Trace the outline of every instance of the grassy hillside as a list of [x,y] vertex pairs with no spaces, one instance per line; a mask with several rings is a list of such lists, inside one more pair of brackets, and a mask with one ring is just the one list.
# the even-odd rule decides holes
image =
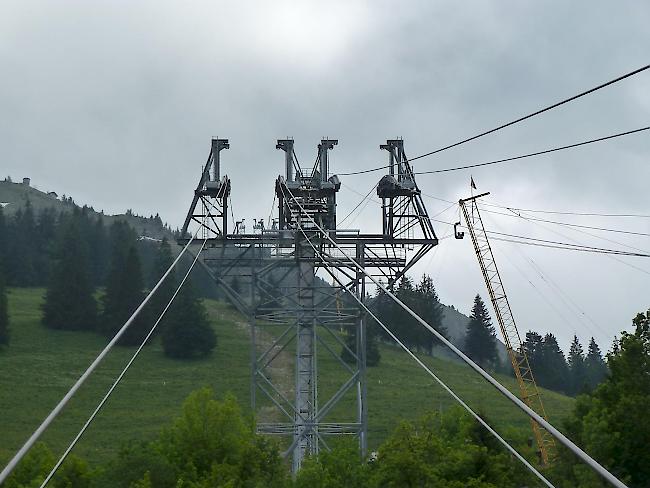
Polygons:
[[[149,439],[166,423],[176,415],[185,396],[194,389],[210,384],[220,395],[232,391],[246,407],[250,401],[249,336],[241,317],[227,305],[207,299],[206,303],[220,342],[213,355],[205,359],[187,362],[168,359],[163,356],[160,345],[155,343],[146,348],[77,447],[76,452],[92,461],[102,461],[119,450],[120,445],[131,439]],[[107,342],[103,337],[89,333],[54,331],[42,328],[39,322],[43,289],[12,289],[8,295],[12,325],[12,344],[0,353],[0,466],[5,464]],[[393,347],[383,346],[381,366],[368,370],[370,446],[376,447],[401,419],[411,419],[429,410],[449,407],[453,401],[402,352]],[[500,430],[519,429],[521,436],[529,437],[528,420],[468,368],[454,361],[430,359],[435,371],[474,407],[483,411]],[[113,351],[45,434],[42,439],[59,453],[81,426],[134,349],[120,347]],[[340,367],[322,353],[319,357],[320,391],[323,404],[327,394],[346,379]],[[544,398],[551,421],[558,421],[565,417],[572,406],[573,400],[555,393],[544,391]],[[516,387],[512,379],[503,377],[502,382],[512,389]]]

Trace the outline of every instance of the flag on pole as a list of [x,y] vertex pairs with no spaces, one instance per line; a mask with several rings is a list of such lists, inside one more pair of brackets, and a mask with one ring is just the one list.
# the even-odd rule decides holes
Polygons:
[[471,187],[472,189],[476,189],[476,186],[472,176],[470,177],[471,179],[471,183],[470,181]]

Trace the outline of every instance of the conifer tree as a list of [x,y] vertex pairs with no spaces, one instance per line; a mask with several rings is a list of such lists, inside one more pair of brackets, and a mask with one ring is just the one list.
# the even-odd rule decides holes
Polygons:
[[0,255],[0,346],[9,344],[10,337],[9,332],[9,322],[7,298],[5,282],[4,264],[2,255]]
[[[377,366],[381,359],[381,354],[379,350],[378,339],[378,333],[377,329],[379,326],[373,321],[366,320],[366,366],[371,367]],[[341,359],[350,364],[357,364],[356,356],[350,353],[350,351],[357,355],[357,326],[349,327],[348,334],[345,339],[345,343],[346,347],[342,347],[341,354]]]
[[36,216],[35,233],[32,238],[35,242],[34,266],[37,272],[34,284],[39,286],[46,285],[50,282],[50,276],[54,262],[54,256],[56,252],[57,236],[57,216],[55,211],[51,208],[45,208]]
[[[421,339],[420,327],[422,327],[412,316],[399,306],[392,309],[394,315],[387,321],[381,320],[410,348],[416,348],[419,344],[419,339]],[[418,307],[416,291],[412,281],[408,276],[403,276],[395,293],[395,296],[412,310]]]
[[608,370],[601,351],[593,336],[590,340],[587,354],[585,358],[585,370],[587,387],[590,391],[597,387],[607,376]]
[[47,328],[70,330],[94,330],[97,325],[97,305],[93,294],[94,290],[90,279],[86,243],[82,240],[78,224],[73,220],[68,220],[60,231],[54,254],[54,263],[44,301],[42,322]]
[[134,241],[128,231],[126,224],[118,221],[112,224],[109,231],[110,239],[110,255],[109,268],[106,279],[105,292],[102,298],[103,311],[99,326],[99,330],[105,335],[110,336],[114,334],[118,325],[113,322],[117,319],[115,311],[119,301],[121,283],[126,262],[126,259],[129,247],[135,245]]
[[[101,323],[101,331],[111,338],[122,326],[144,299],[144,285],[139,257],[137,252],[135,235],[132,229],[125,222],[116,222],[111,227],[111,260],[103,303],[103,311]],[[141,313],[130,326],[120,340],[121,345],[132,345],[137,344],[145,337],[147,325],[151,325],[146,314]]]
[[12,285],[21,287],[34,286],[38,280],[36,264],[36,256],[37,252],[36,245],[36,227],[33,209],[28,199],[23,209],[19,209],[14,216],[12,224],[12,237],[8,244],[8,251],[11,258],[7,263],[9,275],[9,280]]
[[[424,320],[446,338],[448,338],[448,333],[442,322],[444,313],[432,280],[430,276],[424,274],[415,291],[416,297],[415,312]],[[417,326],[417,339],[418,345],[422,347],[430,354],[434,346],[441,342],[425,328],[418,323]]]
[[8,256],[7,252],[8,230],[2,207],[0,207],[0,345],[9,343],[9,323],[6,291],[7,281],[7,269],[6,265]]
[[98,216],[92,224],[89,234],[89,244],[91,251],[91,267],[93,283],[97,286],[103,285],[106,279],[107,265],[110,259],[108,236],[102,218]]
[[162,334],[162,344],[165,355],[173,358],[182,359],[205,356],[213,350],[217,343],[217,337],[209,322],[206,310],[202,303],[196,296],[190,283],[186,282],[178,294],[169,311],[168,322]]
[[[542,347],[542,355],[541,353],[542,362],[540,370],[541,378],[541,386],[557,391],[568,392],[569,390],[567,383],[568,371],[566,360],[554,334],[549,333],[544,336]],[[534,370],[535,379],[537,379],[537,371]]]
[[[8,261],[7,247],[9,239],[9,231],[2,207],[0,207],[0,259],[5,265],[5,273],[7,273],[6,264]],[[6,281],[6,275],[5,278]]]
[[[378,319],[390,327],[392,326],[391,330],[393,330],[398,319],[399,307],[382,289],[378,288],[376,296],[372,302],[371,309]],[[373,329],[376,331],[377,337],[388,341],[392,341],[383,329],[377,324],[373,318],[369,317],[369,322],[373,325]]]
[[[151,313],[151,318],[155,321],[160,315],[170,300],[176,290],[177,284],[175,273],[173,268],[153,296],[150,301],[149,309]],[[157,283],[173,263],[174,259],[168,239],[164,238],[158,248],[154,261],[151,274],[150,281],[152,288]],[[162,332],[168,320],[166,315],[157,327],[157,332]]]
[[583,349],[576,335],[575,334],[570,347],[567,361],[569,369],[569,382],[571,394],[577,394],[583,392],[586,388],[585,359]]
[[[118,298],[117,308],[113,311],[113,323],[115,327],[112,332],[114,334],[140,305],[145,298],[144,287],[139,255],[134,245],[129,250],[122,276],[122,284]],[[149,315],[143,311],[129,327],[120,339],[119,344],[128,346],[139,345],[146,335],[148,331],[147,325],[150,325]]]
[[525,339],[523,343],[524,352],[525,352],[530,366],[533,371],[534,376],[537,381],[540,381],[542,375],[540,371],[543,366],[543,339],[541,335],[533,331],[528,331],[525,336]]
[[484,368],[493,368],[498,365],[498,357],[496,345],[496,335],[487,309],[484,303],[477,293],[467,327],[467,331],[465,339],[464,352],[474,361]]

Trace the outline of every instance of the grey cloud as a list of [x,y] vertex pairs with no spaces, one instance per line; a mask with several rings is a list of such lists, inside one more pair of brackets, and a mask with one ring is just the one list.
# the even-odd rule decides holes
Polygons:
[[[229,137],[232,149],[224,155],[224,170],[233,180],[233,207],[240,218],[267,215],[271,205],[273,180],[282,169],[282,156],[273,150],[276,137],[294,136],[301,162],[312,163],[317,141],[323,136],[337,137],[342,141],[333,154],[333,165],[338,172],[377,165],[385,160],[377,147],[387,137],[404,136],[411,157],[506,121],[648,62],[650,6],[640,2],[405,2],[105,2],[4,2],[0,10],[0,173],[31,177],[36,184],[115,213],[130,208],[144,214],[158,212],[173,225],[180,225],[213,136]],[[642,135],[519,163],[471,171],[481,188],[493,191],[492,201],[533,208],[646,212],[647,196],[649,137]],[[414,163],[423,170],[508,156],[647,125],[650,100],[646,73],[563,108],[481,140]],[[598,317],[609,336],[628,325],[633,313],[647,307],[648,275],[606,258],[568,255],[548,250],[524,249],[581,307]],[[507,244],[500,243],[504,270],[522,326],[555,331],[565,343],[575,330],[586,341],[591,330],[579,313],[571,313],[550,288],[544,292],[571,320],[566,325],[508,259],[544,287],[523,256]],[[447,239],[419,270],[435,274],[442,298],[468,311],[474,292],[484,290],[469,243]],[[469,172],[420,177],[425,192],[454,201],[467,193]],[[493,216],[494,224],[516,232],[548,237],[553,235],[541,227]],[[592,220],[588,223],[649,231],[648,221]],[[365,194],[380,175],[342,178],[345,184]],[[376,229],[378,209],[371,203],[354,224]],[[360,198],[343,188],[339,212],[346,214]],[[646,238],[619,237],[622,243],[650,249]],[[441,212],[448,204],[430,199],[430,214]],[[596,245],[605,243],[588,236],[562,231]],[[457,217],[452,209],[440,217],[450,221]],[[448,231],[441,223],[435,227],[441,236]],[[649,263],[627,260],[647,270]]]

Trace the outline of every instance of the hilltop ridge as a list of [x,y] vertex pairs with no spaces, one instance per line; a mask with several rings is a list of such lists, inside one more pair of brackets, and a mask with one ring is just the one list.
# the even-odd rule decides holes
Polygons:
[[[26,178],[21,182],[14,182],[6,179],[0,182],[0,199],[5,215],[10,216],[25,206],[28,200],[35,212],[39,213],[46,209],[53,209],[58,212],[70,212],[79,204],[70,197],[65,195],[59,195],[54,191],[44,191],[32,186],[30,178]],[[172,229],[162,221],[158,215],[148,217],[137,215],[131,209],[122,214],[109,215],[86,204],[89,211],[97,217],[102,219],[107,226],[118,220],[127,222],[141,237],[159,239],[165,237],[169,239],[173,238]]]

